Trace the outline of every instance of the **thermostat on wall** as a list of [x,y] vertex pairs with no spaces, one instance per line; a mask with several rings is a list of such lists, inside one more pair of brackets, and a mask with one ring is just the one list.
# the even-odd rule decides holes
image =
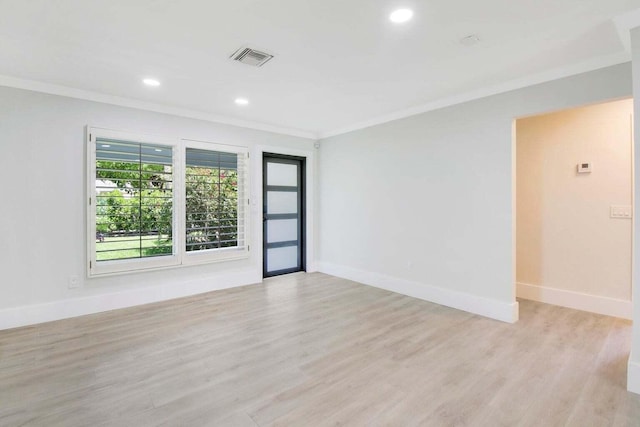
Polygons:
[[591,162],[582,162],[577,165],[577,172],[580,173],[591,173],[592,171],[592,166]]

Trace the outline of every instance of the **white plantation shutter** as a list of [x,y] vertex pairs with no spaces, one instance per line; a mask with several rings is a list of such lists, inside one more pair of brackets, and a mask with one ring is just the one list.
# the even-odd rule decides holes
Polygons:
[[248,216],[249,212],[248,197],[248,151],[244,148],[223,145],[185,141],[185,158],[184,189],[185,201],[185,238],[184,247],[187,260],[233,257],[248,252]]
[[234,153],[193,148],[187,147],[186,151],[185,176],[186,251],[191,251],[230,248],[243,248],[245,244],[245,211],[246,207],[244,186],[245,164],[245,156],[241,153]]
[[[172,147],[102,138],[96,138],[96,197],[96,262],[164,256],[173,254],[172,231],[173,165]],[[108,227],[99,227],[108,223]]]
[[248,148],[133,134],[97,128],[88,128],[88,148],[87,247],[90,276],[245,258],[249,251]]
[[175,217],[176,213],[176,153],[177,143],[176,139],[139,135],[98,128],[88,128],[88,169],[87,228],[88,272],[90,276],[158,268],[179,265],[180,259]]

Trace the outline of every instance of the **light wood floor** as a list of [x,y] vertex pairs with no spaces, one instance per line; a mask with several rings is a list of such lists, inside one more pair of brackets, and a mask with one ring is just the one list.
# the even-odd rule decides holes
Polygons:
[[623,320],[521,300],[520,322],[511,325],[321,274],[297,274],[269,280],[264,284],[216,292],[189,298],[0,332],[0,425],[81,426],[211,425],[215,426],[416,425],[439,426],[640,426],[640,396],[625,392],[627,359],[630,345],[630,323]]

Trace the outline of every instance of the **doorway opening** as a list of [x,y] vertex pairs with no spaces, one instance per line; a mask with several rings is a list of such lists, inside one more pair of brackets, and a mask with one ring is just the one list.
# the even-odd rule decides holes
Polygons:
[[263,278],[303,271],[305,271],[305,212],[306,208],[305,173],[305,158],[301,157],[269,153],[263,153]]
[[633,100],[626,99],[525,118],[516,120],[515,129],[515,198],[516,212],[515,253],[516,297],[624,318],[632,318],[631,294],[633,190]]

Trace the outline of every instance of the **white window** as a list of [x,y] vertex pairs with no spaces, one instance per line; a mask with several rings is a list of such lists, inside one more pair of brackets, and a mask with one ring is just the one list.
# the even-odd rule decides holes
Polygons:
[[248,155],[246,149],[236,147],[191,141],[183,141],[185,152],[184,186],[185,194],[184,214],[185,220],[184,263],[203,262],[213,259],[227,259],[245,255],[248,249],[247,236],[249,206],[247,194],[248,184],[246,168]]
[[91,128],[89,132],[89,192],[88,197],[89,275],[97,275],[248,257],[247,230],[248,198],[246,168],[248,156],[246,148],[135,135],[101,129]]

